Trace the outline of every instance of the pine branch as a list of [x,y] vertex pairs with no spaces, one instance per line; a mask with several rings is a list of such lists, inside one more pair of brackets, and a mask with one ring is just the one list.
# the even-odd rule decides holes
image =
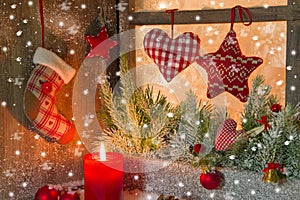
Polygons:
[[144,89],[136,87],[128,70],[128,64],[127,59],[121,57],[120,67],[121,69],[120,85],[117,91],[112,94],[110,89],[104,84],[102,88],[101,94],[103,101],[103,109],[98,116],[104,118],[108,128],[103,131],[107,134],[107,139],[111,141],[111,142],[116,150],[132,154],[150,156],[165,145],[168,137],[176,130],[180,116],[179,107],[172,106],[160,92],[155,96],[152,87],[148,86]]
[[263,76],[258,75],[253,81],[252,87],[250,92],[248,101],[246,105],[245,104],[244,112],[242,115],[242,125],[243,129],[247,131],[252,129],[260,125],[260,123],[256,121],[259,119],[263,116],[268,116],[270,113],[270,106],[279,101],[277,99],[274,95],[270,95],[271,87],[267,85],[264,85],[264,80]]
[[210,145],[204,142],[205,136],[207,137],[210,126],[210,122],[213,110],[213,106],[207,103],[205,104],[198,100],[196,96],[192,91],[188,91],[186,100],[180,103],[182,113],[180,123],[178,130],[175,135],[170,138],[170,149],[172,156],[182,162],[193,163],[198,163],[200,158],[200,157],[194,155],[192,151],[194,144],[200,143],[204,145],[207,150]]

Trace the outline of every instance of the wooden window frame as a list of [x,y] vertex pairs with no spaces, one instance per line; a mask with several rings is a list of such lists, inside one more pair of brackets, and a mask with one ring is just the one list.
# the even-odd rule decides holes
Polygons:
[[[271,6],[267,8],[261,7],[254,7],[248,8],[251,13],[253,18],[253,22],[285,21],[287,22],[286,49],[286,66],[294,66],[291,68],[286,68],[286,81],[285,98],[286,102],[295,105],[300,102],[300,25],[300,0],[288,0],[287,5],[279,6]],[[222,16],[230,16],[231,8],[227,9],[196,10],[188,10],[176,11],[174,24],[201,24],[224,23],[230,23],[230,19]],[[143,12],[135,12],[135,0],[127,0],[128,4],[128,11],[127,15],[133,19],[129,21],[126,29],[135,29],[135,26],[142,25],[166,25],[171,23],[170,19],[170,15],[163,11]],[[135,52],[132,52],[130,58],[132,63],[135,67]],[[197,21],[195,18],[196,15],[200,16],[201,20]],[[235,22],[240,22],[240,18],[236,17]],[[291,51],[296,51],[296,55],[291,55]],[[293,85],[296,90],[290,90]],[[131,45],[135,45],[133,40]]]

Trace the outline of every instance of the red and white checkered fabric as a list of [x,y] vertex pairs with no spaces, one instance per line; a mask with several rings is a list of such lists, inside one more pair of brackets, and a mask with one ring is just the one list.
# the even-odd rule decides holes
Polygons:
[[193,62],[195,61],[195,57],[199,55],[200,45],[200,41],[199,37],[195,34],[191,32],[186,32],[180,35],[175,39],[170,38],[167,33],[160,29],[153,29],[145,35],[143,43],[145,51],[148,55],[158,66],[160,71],[168,83],[179,73],[186,68]]
[[237,124],[233,119],[227,118],[219,128],[216,137],[215,142],[215,146],[216,150],[221,151],[226,150],[229,146],[235,142],[237,135],[236,126],[237,128]]
[[[32,122],[35,128],[42,134],[53,139],[58,140],[71,129],[72,124],[65,118],[59,113],[55,105],[56,97],[58,92],[64,83],[64,82],[58,74],[50,68],[42,65],[37,64],[33,70],[27,84],[27,89],[30,91],[38,98],[40,105],[39,111],[37,117]],[[43,87],[44,84],[47,84],[47,88]]]

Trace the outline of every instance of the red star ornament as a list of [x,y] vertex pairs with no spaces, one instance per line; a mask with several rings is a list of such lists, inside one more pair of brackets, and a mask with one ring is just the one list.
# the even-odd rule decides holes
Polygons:
[[258,57],[247,57],[243,55],[240,49],[236,34],[234,30],[230,30],[217,52],[206,54],[202,57],[197,58],[196,61],[199,65],[205,69],[208,75],[208,81],[207,98],[213,98],[222,93],[226,91],[232,94],[242,102],[247,102],[249,93],[248,83],[248,79],[250,75],[257,67],[263,63],[262,59]]
[[99,56],[103,58],[108,62],[110,58],[109,53],[110,49],[111,49],[119,43],[116,41],[114,41],[108,38],[107,30],[106,27],[102,27],[100,31],[97,35],[98,36],[86,36],[85,38],[89,43],[91,48],[90,51],[86,57],[89,58],[96,57],[94,56]]

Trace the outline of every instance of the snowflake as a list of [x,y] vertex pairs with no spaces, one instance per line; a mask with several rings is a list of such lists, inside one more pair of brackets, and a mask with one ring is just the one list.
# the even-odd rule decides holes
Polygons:
[[[14,85],[19,86],[20,89],[23,84],[23,80],[24,82],[25,78],[18,77],[16,78],[8,78],[7,81],[11,83],[14,83]],[[17,61],[21,61],[21,57],[20,59],[18,56]]]
[[6,107],[7,103],[6,101],[2,101],[1,104],[2,107]]
[[234,198],[235,193],[233,192],[226,192],[226,194],[224,194],[224,196],[225,200],[233,200]]
[[74,25],[70,27],[67,29],[67,30],[69,34],[74,35],[78,33],[80,28],[80,26],[78,25]]
[[4,171],[4,175],[7,177],[12,177],[16,171],[15,169],[11,169],[11,170],[8,169]]
[[8,49],[5,45],[3,48],[2,46],[2,51],[5,52],[9,51],[8,50]]
[[257,94],[260,96],[262,96],[266,94],[267,88],[264,86],[259,86],[257,90]]
[[83,117],[84,121],[84,126],[87,127],[92,123],[94,118],[95,118],[95,116],[90,114],[88,114]]
[[84,95],[87,95],[89,92],[88,88],[87,90],[86,88],[83,92]]
[[22,85],[24,80],[26,79],[24,78],[15,78],[14,85],[20,86],[19,87],[20,89]]
[[242,38],[243,37],[248,37],[248,32],[243,29],[242,29],[240,34]]
[[18,37],[22,35],[23,31],[20,30],[16,32],[16,34]]
[[269,34],[273,34],[275,31],[275,24],[273,23],[268,23],[266,24],[268,25],[264,26],[263,30],[264,28],[264,33]]
[[95,131],[92,130],[88,130],[90,131],[83,131],[81,135],[83,138],[89,138],[90,134],[89,136],[89,133],[93,133]]
[[22,135],[25,133],[18,130],[14,133],[13,134],[13,140],[21,140],[22,139]]
[[16,4],[12,4],[11,7],[11,9],[16,9],[17,5]]
[[84,150],[80,147],[76,147],[78,148],[75,148],[74,156],[81,157],[82,155],[82,150]]
[[100,84],[104,84],[106,82],[107,76],[105,75],[101,75],[96,77],[96,82]]
[[66,11],[70,9],[71,8],[71,4],[73,3],[66,1],[63,2],[63,3],[59,5],[60,9],[64,11]]
[[122,12],[123,12],[127,9],[128,3],[125,3],[121,2],[123,3],[119,3],[116,5],[116,9]]
[[42,168],[42,170],[44,170],[48,171],[52,169],[51,165],[54,164],[48,161],[39,166],[43,167]]

